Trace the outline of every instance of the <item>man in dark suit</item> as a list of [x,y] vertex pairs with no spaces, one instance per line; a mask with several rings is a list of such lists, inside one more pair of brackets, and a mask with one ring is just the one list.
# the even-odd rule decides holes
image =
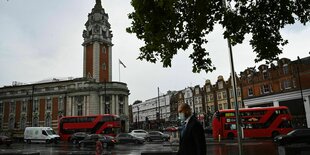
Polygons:
[[181,129],[180,136],[180,142],[179,146],[178,155],[206,155],[206,144],[204,132],[203,128],[201,124],[192,113],[191,110],[190,106],[187,104],[180,104],[178,108],[178,110],[179,116],[183,125],[183,128]]

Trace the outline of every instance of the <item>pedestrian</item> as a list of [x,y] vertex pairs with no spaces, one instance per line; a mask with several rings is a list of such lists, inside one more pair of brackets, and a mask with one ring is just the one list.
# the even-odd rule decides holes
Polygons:
[[177,155],[206,155],[206,142],[203,127],[199,121],[197,119],[192,113],[191,109],[189,105],[184,103],[179,105],[178,110],[180,121],[181,119],[182,127],[180,136],[179,149]]
[[96,155],[102,155],[103,151],[102,143],[98,140],[96,142]]

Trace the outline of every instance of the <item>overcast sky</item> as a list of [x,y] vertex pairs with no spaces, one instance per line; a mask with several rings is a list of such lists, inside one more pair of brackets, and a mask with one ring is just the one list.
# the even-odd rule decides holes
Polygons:
[[[12,84],[12,80],[27,83],[31,83],[51,78],[70,77],[83,77],[83,61],[82,32],[85,28],[84,25],[87,20],[87,16],[91,11],[95,4],[95,0],[0,0],[0,87]],[[133,11],[129,0],[102,0],[102,4],[106,12],[109,16],[109,20],[113,34],[113,81],[119,81],[127,83],[130,92],[129,101],[130,105],[136,100],[146,100],[157,96],[157,87],[159,87],[161,93],[165,93],[169,90],[180,90],[190,86],[198,85],[203,86],[206,79],[210,79],[214,85],[219,75],[223,75],[225,80],[229,77],[230,69],[228,54],[227,41],[223,39],[222,34],[223,31],[219,25],[208,37],[209,42],[206,46],[209,51],[211,51],[210,55],[217,70],[207,74],[204,72],[197,74],[191,72],[192,64],[188,56],[192,50],[182,51],[172,60],[172,68],[162,68],[162,63],[154,64],[143,61],[137,60],[139,53],[139,47],[144,43],[135,37],[135,35],[126,33],[125,29],[130,26],[131,21],[127,18],[127,14]],[[287,27],[281,31],[284,38],[289,40],[289,44],[285,46],[280,58],[284,57],[295,60],[298,56],[303,57],[309,56],[310,48],[310,28],[309,24],[305,26],[298,23]],[[233,47],[233,51],[235,63],[235,69],[238,74],[247,68],[261,65],[254,63],[255,56],[248,42],[249,36],[247,38],[243,44]],[[118,59],[120,59],[128,68],[119,68]]]

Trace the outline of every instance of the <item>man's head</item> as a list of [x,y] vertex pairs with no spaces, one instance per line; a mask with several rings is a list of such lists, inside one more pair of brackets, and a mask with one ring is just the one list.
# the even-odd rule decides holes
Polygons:
[[[179,115],[181,115],[179,114],[183,115],[184,114],[185,118],[185,119],[191,116],[192,114],[190,106],[187,104],[183,103],[178,106],[178,111]],[[182,113],[183,113],[183,114],[181,114]],[[181,119],[182,121],[182,118]]]

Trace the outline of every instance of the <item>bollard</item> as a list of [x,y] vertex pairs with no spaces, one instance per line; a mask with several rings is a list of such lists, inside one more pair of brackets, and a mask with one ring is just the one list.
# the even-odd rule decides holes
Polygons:
[[219,144],[221,140],[221,135],[219,133],[218,138],[219,136],[218,140]]

